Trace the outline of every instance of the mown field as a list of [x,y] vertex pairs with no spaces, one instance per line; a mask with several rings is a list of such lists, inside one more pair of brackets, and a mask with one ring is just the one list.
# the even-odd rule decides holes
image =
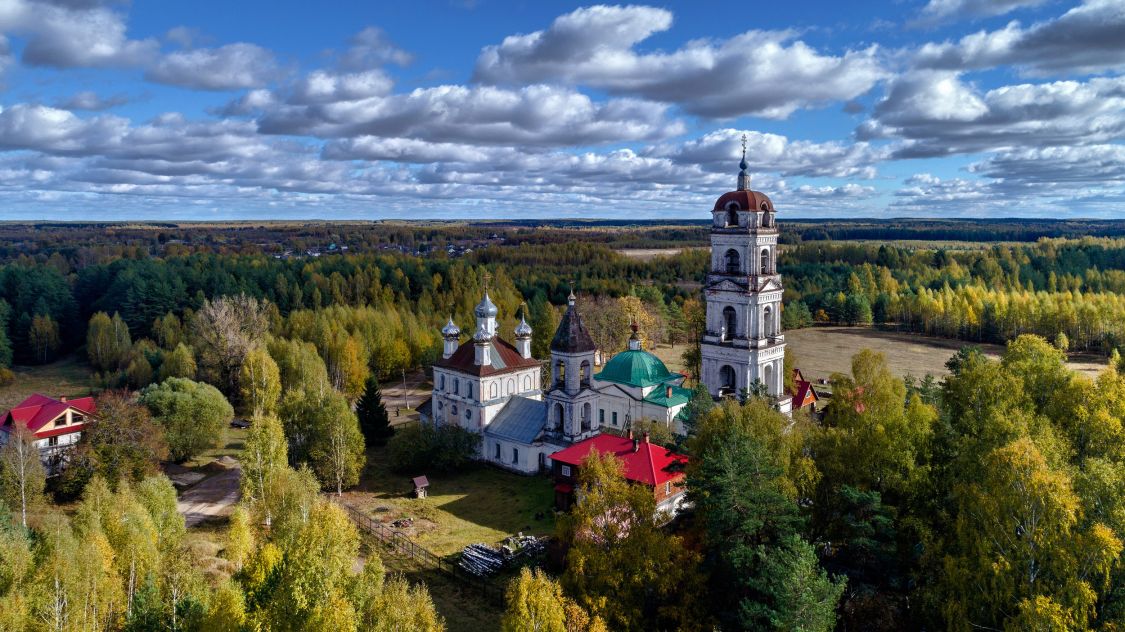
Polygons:
[[[956,351],[969,343],[902,332],[886,331],[868,327],[814,327],[784,332],[787,343],[796,355],[797,365],[807,379],[816,380],[829,377],[835,372],[850,373],[852,357],[865,348],[885,354],[890,368],[896,375],[922,377],[929,373],[938,377],[948,373],[945,364]],[[1069,367],[1094,378],[1105,366],[1105,358],[1092,354],[1071,353],[1068,361]],[[682,371],[684,367],[681,356],[684,350],[683,344],[671,349],[668,345],[659,345],[651,351],[663,360],[671,371]],[[1000,345],[978,344],[990,357],[998,358],[1005,348]]]
[[[944,363],[959,349],[968,343],[902,332],[885,331],[867,327],[816,327],[783,332],[787,342],[796,355],[799,367],[806,378],[814,380],[827,377],[836,372],[850,373],[851,358],[863,349],[870,349],[884,354],[892,371],[900,376],[912,375],[918,377],[928,374],[939,376],[948,373]],[[1090,354],[1071,354],[1069,364],[1071,368],[1093,376],[1104,368],[1106,359]],[[1001,345],[978,345],[991,357],[998,357],[1005,350]]]
[[90,368],[86,362],[72,355],[47,365],[37,366],[13,366],[15,378],[12,382],[0,386],[0,414],[34,393],[40,393],[54,397],[62,395],[69,397],[85,396],[91,393],[90,376]]

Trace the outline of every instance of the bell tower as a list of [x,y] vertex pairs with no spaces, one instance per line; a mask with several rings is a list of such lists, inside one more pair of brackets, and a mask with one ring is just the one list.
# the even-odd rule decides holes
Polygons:
[[792,399],[784,391],[784,336],[781,331],[780,317],[783,288],[777,269],[778,233],[772,201],[763,193],[751,190],[746,160],[746,139],[743,135],[743,154],[736,190],[723,194],[714,205],[711,233],[711,266],[704,289],[706,304],[706,327],[701,343],[702,381],[714,397],[738,396],[745,391],[762,390],[775,401],[779,411],[791,414]]

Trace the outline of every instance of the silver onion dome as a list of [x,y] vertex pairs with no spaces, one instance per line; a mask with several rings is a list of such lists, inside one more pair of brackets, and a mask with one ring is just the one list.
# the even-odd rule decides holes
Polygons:
[[495,318],[498,314],[498,310],[495,304],[491,301],[487,292],[485,292],[483,299],[475,308],[475,315],[479,318]]
[[517,338],[531,337],[533,331],[529,324],[527,323],[525,318],[522,316],[520,322],[515,329],[514,333]]
[[461,330],[453,321],[451,315],[448,321],[441,331],[443,337],[451,338],[460,336]]

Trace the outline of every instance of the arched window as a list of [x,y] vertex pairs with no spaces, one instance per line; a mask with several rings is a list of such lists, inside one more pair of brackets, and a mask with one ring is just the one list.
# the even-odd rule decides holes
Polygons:
[[453,384],[453,393],[455,394],[459,394],[459,379],[455,378],[454,377]]
[[554,409],[554,420],[555,428],[561,430],[565,431],[564,424],[564,411],[563,407],[561,403],[556,403]]
[[555,381],[557,385],[563,385],[565,382],[565,374],[566,366],[564,361],[560,360],[555,364]]
[[591,403],[585,403],[583,406],[581,425],[583,432],[591,429],[592,420]]
[[724,340],[732,340],[737,334],[737,312],[732,306],[726,306],[723,310],[723,320],[725,327],[725,331]]
[[733,202],[728,204],[727,211],[727,227],[738,226],[738,205]]
[[445,388],[445,376],[441,374],[439,382],[439,390],[444,390]]
[[726,273],[731,274],[738,274],[740,271],[740,257],[738,251],[732,248],[726,251],[724,257]]
[[760,274],[770,274],[773,272],[770,268],[770,257],[768,249],[762,249],[760,257]]
[[765,365],[763,373],[764,377],[764,382],[767,394],[773,395],[777,394],[775,389],[772,364]]
[[490,386],[490,397],[494,399],[498,397],[498,384],[494,381]]
[[773,312],[770,306],[766,306],[763,311],[763,337],[771,337],[775,334]]
[[591,367],[589,360],[583,360],[580,366],[580,382],[582,387],[590,387]]
[[515,379],[509,378],[506,383],[506,390],[505,395],[511,395],[515,393],[516,388],[515,383]]
[[734,394],[736,385],[734,369],[729,365],[723,365],[720,370],[720,395],[725,395]]

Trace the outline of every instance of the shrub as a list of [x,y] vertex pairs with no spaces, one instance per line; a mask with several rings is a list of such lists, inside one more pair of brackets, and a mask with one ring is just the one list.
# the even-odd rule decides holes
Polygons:
[[387,448],[390,467],[395,471],[413,473],[423,468],[430,472],[451,472],[462,468],[472,462],[479,452],[480,439],[479,435],[459,427],[447,425],[437,426],[430,424],[412,424],[398,428],[388,443]]

